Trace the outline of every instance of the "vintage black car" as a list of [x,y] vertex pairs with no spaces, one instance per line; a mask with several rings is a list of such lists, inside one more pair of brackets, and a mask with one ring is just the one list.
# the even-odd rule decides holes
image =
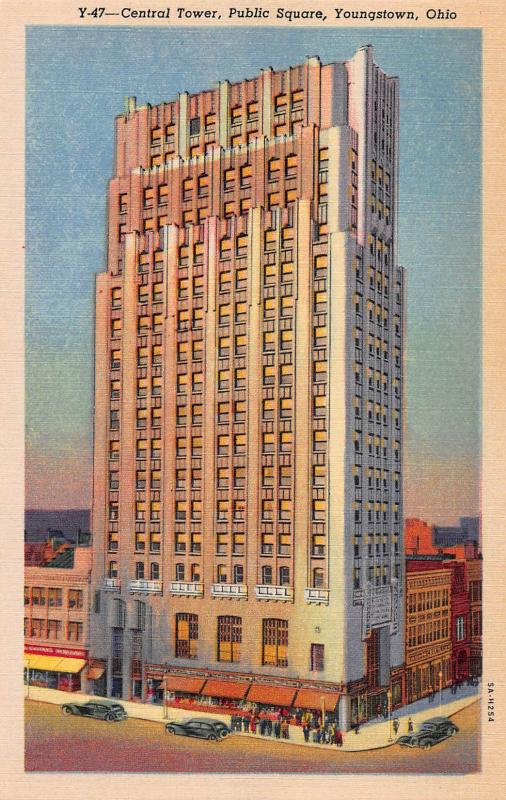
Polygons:
[[174,721],[170,721],[166,724],[165,729],[168,734],[175,735],[189,736],[211,740],[220,740],[224,738],[231,732],[229,727],[220,721],[212,720],[202,718],[200,719],[192,719],[178,722]]
[[455,734],[459,729],[451,720],[445,717],[434,717],[423,722],[418,731],[398,738],[397,742],[400,746],[407,747],[419,747],[423,749],[429,749],[434,745]]
[[67,703],[61,706],[62,713],[66,715],[74,715],[90,717],[97,719],[102,719],[108,721],[119,721],[127,718],[127,714],[123,706],[116,702],[107,700],[89,701],[85,703]]

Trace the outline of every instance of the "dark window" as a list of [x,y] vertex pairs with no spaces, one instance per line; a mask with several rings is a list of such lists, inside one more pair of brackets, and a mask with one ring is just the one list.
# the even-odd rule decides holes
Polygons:
[[200,132],[200,119],[199,117],[195,117],[190,120],[190,136],[198,135]]
[[324,671],[324,644],[311,644],[311,671]]

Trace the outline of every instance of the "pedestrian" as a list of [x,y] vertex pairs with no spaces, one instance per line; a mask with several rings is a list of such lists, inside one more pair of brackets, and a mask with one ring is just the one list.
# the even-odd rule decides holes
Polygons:
[[308,723],[304,721],[302,728],[303,730],[304,740],[307,744],[309,741],[310,728]]
[[280,739],[281,728],[281,724],[278,718],[274,723],[274,734],[276,739]]
[[354,727],[355,735],[358,735],[360,727],[360,723],[358,722],[356,722]]
[[265,735],[266,727],[266,720],[262,718],[260,721],[260,733],[263,737]]
[[342,733],[339,728],[337,728],[334,735],[334,738],[336,746],[340,748],[341,747],[343,746],[343,738]]
[[244,716],[242,720],[242,725],[244,734],[245,733],[247,733],[249,729],[250,719],[248,716]]
[[408,733],[412,733],[413,731],[413,722],[411,717],[408,718],[408,724],[407,722],[408,728],[407,727]]
[[269,717],[266,722],[266,731],[267,735],[271,736],[272,735],[273,727],[272,721]]
[[394,717],[392,722],[393,726],[394,734],[396,737],[399,727],[399,719]]
[[286,718],[282,720],[281,727],[281,737],[286,740],[289,739],[289,724]]

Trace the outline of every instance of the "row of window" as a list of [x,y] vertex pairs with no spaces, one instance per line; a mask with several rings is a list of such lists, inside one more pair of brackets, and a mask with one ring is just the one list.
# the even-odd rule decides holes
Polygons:
[[447,639],[449,635],[449,621],[447,617],[442,619],[434,620],[413,626],[408,626],[406,637],[406,642],[408,646],[412,647],[423,644],[435,642],[443,639]]
[[409,592],[407,596],[406,607],[408,613],[413,613],[417,611],[424,611],[447,606],[449,602],[449,590],[445,588],[418,592],[414,593]]
[[58,640],[63,638],[62,634],[65,632],[64,638],[68,641],[79,642],[83,640],[83,623],[71,621],[67,622],[65,628],[60,620],[30,618],[24,617],[24,633],[25,637],[42,639]]
[[[34,587],[24,586],[24,605],[58,607],[63,607],[64,601],[64,590],[59,588]],[[83,609],[83,591],[78,589],[69,589],[65,591],[65,604],[66,608]]]
[[[269,618],[262,620],[262,664],[277,667],[288,667],[288,621],[280,619]],[[216,657],[218,661],[227,662],[237,662],[241,661],[242,629],[242,617],[232,616],[218,616],[217,623],[217,650]],[[198,655],[199,624],[197,615],[193,614],[176,614],[175,621],[175,657],[196,659]],[[323,670],[323,651],[320,651],[321,657],[318,668]]]

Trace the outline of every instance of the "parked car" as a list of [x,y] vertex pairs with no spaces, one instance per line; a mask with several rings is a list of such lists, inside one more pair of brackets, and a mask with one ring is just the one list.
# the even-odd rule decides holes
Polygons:
[[419,747],[425,749],[429,749],[434,745],[455,734],[459,729],[451,720],[445,717],[435,717],[427,720],[422,723],[419,730],[413,733],[399,737],[396,742],[401,746],[406,747]]
[[168,734],[175,735],[189,736],[211,740],[219,740],[225,738],[231,731],[229,727],[224,723],[214,720],[208,720],[203,719],[192,719],[178,722],[174,721],[167,722],[165,729]]
[[127,718],[127,714],[123,706],[114,701],[104,700],[100,699],[95,701],[89,701],[85,703],[67,703],[61,706],[62,713],[66,715],[74,715],[90,717],[97,719],[102,719],[108,721],[119,721]]

